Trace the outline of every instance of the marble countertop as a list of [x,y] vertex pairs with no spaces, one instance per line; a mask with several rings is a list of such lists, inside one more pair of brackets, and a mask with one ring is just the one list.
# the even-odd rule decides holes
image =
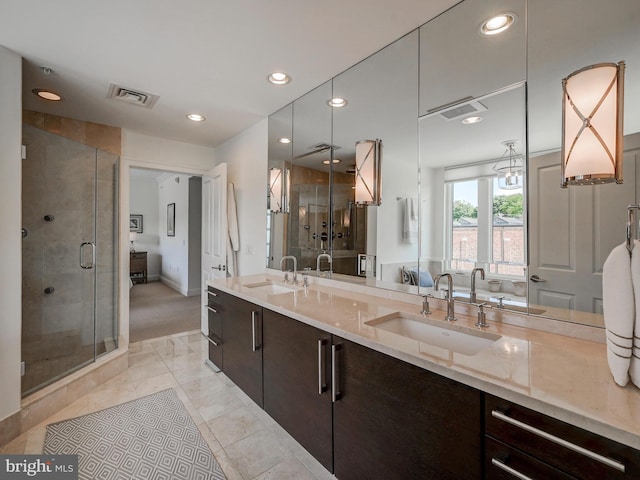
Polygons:
[[[380,291],[363,287],[352,289],[349,284],[327,285],[314,278],[309,288],[288,292],[281,288],[254,288],[246,286],[269,281],[282,287],[282,277],[262,274],[221,279],[208,282],[211,286],[297,320],[444,376],[633,447],[640,450],[640,390],[630,384],[623,388],[616,385],[608,369],[605,344],[546,331],[514,325],[498,320],[499,315],[488,314],[489,333],[501,335],[500,339],[475,355],[468,356],[411,339],[367,325],[369,320],[396,312],[419,315],[422,298],[416,295],[380,295]],[[465,327],[475,329],[475,307],[456,303],[456,321],[453,328]],[[446,328],[444,301],[432,298],[430,319],[441,321]]]

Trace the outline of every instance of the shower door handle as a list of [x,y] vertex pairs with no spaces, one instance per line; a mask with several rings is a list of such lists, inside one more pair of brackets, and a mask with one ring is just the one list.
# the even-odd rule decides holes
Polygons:
[[[80,267],[84,269],[91,269],[95,266],[96,258],[96,245],[92,242],[82,242],[80,246]],[[84,263],[84,257],[85,257],[84,253],[87,246],[91,246],[91,263]]]

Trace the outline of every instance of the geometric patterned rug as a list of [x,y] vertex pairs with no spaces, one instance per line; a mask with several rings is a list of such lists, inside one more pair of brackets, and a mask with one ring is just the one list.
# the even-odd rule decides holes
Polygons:
[[48,425],[44,445],[44,454],[78,454],[78,479],[97,480],[151,479],[156,480],[226,480],[225,475],[175,391],[171,388],[166,390],[93,413]]

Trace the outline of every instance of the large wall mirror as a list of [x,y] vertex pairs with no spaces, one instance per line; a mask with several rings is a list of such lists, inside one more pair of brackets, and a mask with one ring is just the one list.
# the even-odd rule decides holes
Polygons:
[[[418,265],[418,151],[417,128],[418,104],[418,33],[417,29],[270,116],[269,123],[269,239],[267,267],[279,269],[283,255],[296,256],[298,270],[308,269],[314,274],[381,286],[402,286],[400,265]],[[356,166],[356,144],[379,140],[381,155],[382,200],[380,205],[359,204],[355,195]],[[405,216],[411,213],[411,230],[407,232]],[[407,283],[405,289],[417,292],[417,287]],[[330,99],[342,99],[343,103],[332,105]],[[282,143],[284,138],[292,143]]]
[[[640,20],[640,3],[635,0],[622,0],[610,3],[593,0],[529,0],[529,73],[529,170],[530,174],[529,213],[529,303],[532,309],[545,310],[542,315],[602,327],[602,266],[610,251],[625,240],[626,206],[638,202],[636,168],[640,111],[640,37],[638,27]],[[604,62],[616,62],[626,60],[624,116],[624,131],[625,137],[624,184],[613,184],[560,188],[561,109],[562,95],[560,84],[562,78],[583,67]]]
[[[420,114],[419,123],[420,145],[421,227],[420,271],[422,292],[428,292],[431,277],[446,271],[453,275],[454,294],[459,301],[470,301],[474,293],[476,301],[490,301],[509,308],[526,309],[526,207],[525,201],[526,169],[526,0],[464,1],[420,28]],[[502,33],[491,35],[483,31],[483,23],[499,14],[508,14],[511,25]],[[471,293],[471,275],[475,268],[477,277]]]
[[[637,160],[640,154],[640,48],[640,1],[619,0],[613,5],[596,0],[465,0],[420,28],[269,117],[269,145],[270,179],[279,168],[286,185],[285,208],[278,211],[270,197],[270,268],[279,268],[282,255],[296,255],[300,268],[316,269],[317,255],[325,252],[335,257],[332,269],[343,279],[423,294],[432,292],[432,276],[445,271],[453,274],[455,294],[460,301],[470,301],[471,270],[479,268],[476,279],[477,300],[489,301],[520,312],[602,327],[602,264],[613,247],[625,241],[626,205],[639,202]],[[625,136],[624,184],[560,188],[561,80],[574,71],[593,63],[626,61],[624,130]],[[367,139],[381,139],[383,147],[381,206],[356,206],[352,195],[355,143]],[[510,14],[514,24],[501,34],[486,36],[480,32],[484,21],[503,11]],[[326,101],[336,96],[348,100],[343,108],[330,108]],[[319,171],[305,179],[295,173],[297,167]],[[289,135],[294,145],[277,143],[277,139]],[[308,163],[314,159],[327,163],[313,167]]]

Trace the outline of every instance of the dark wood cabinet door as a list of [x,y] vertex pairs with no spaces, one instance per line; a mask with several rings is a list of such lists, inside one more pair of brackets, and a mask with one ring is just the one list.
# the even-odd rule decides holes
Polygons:
[[264,410],[290,434],[329,471],[333,471],[332,432],[332,407],[329,382],[330,368],[330,334],[264,308],[263,313],[263,340]]
[[482,395],[479,391],[383,354],[334,336],[333,344],[340,347],[337,353],[337,389],[341,395],[334,405],[334,474],[341,480],[376,478],[393,479],[435,479],[476,480],[482,477]]
[[216,298],[222,316],[223,344],[223,372],[242,390],[260,406],[263,407],[262,360],[261,317],[262,308],[254,304],[224,293]]

